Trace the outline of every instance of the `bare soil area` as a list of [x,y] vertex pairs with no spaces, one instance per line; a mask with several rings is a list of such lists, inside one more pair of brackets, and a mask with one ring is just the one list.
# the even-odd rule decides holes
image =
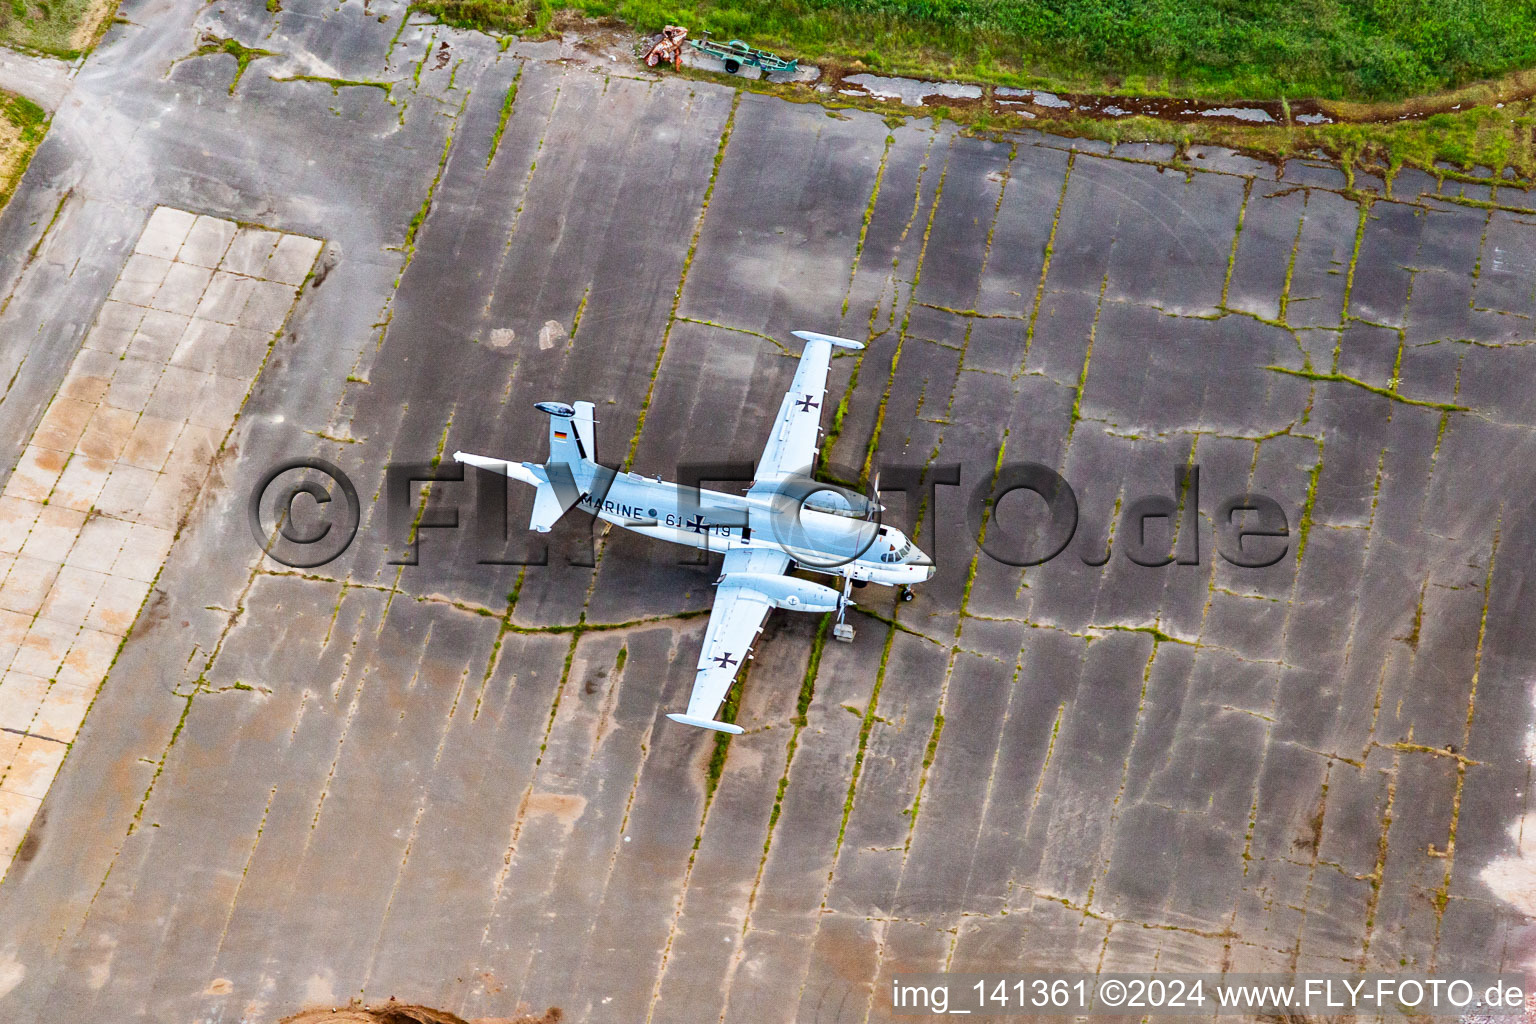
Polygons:
[[341,1008],[310,1009],[284,1018],[278,1024],[561,1024],[563,1013],[559,1007],[551,1007],[542,1015],[525,1015],[512,1018],[478,1018],[468,1021],[452,1013],[420,1005],[401,1003],[391,1000],[385,1003],[369,1006],[353,1005]]

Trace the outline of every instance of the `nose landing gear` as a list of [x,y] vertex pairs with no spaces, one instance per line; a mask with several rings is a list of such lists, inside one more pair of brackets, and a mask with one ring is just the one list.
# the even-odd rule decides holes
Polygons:
[[912,590],[910,586],[903,585],[899,591],[899,597],[902,602],[910,602],[915,598],[915,594]]

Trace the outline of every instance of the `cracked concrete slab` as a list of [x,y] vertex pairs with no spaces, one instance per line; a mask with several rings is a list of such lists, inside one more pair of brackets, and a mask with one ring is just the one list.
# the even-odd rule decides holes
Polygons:
[[[570,41],[510,44],[406,18],[398,2],[326,11],[200,8],[184,0],[166,7],[134,2],[87,62],[0,228],[34,259],[2,265],[0,436],[10,469],[0,501],[0,714],[33,735],[1,732],[0,848],[18,851],[0,890],[0,958],[23,969],[0,1003],[6,1019],[275,1019],[308,1004],[397,995],[473,1017],[559,1004],[573,1020],[881,1020],[892,973],[942,968],[1518,969],[1529,957],[1529,920],[1507,881],[1520,859],[1532,647],[1520,603],[1530,569],[1528,333],[1530,224],[1509,212],[1351,195],[1321,167],[1272,170],[1214,150],[1183,171],[1037,133],[984,141],[930,121],[890,128],[878,118],[586,61]],[[475,481],[435,483],[431,507],[458,506],[466,529],[423,528],[410,566],[384,506],[384,465],[463,449],[540,458],[538,398],[594,400],[603,462],[671,476],[680,457],[751,459],[794,364],[788,330],[809,327],[869,340],[832,364],[825,470],[859,483],[874,466],[960,464],[961,485],[889,504],[938,556],[939,573],[911,605],[862,590],[854,644],[832,644],[814,618],[772,618],[742,683],[729,744],[665,721],[686,692],[717,568],[572,517],[545,538],[524,537],[529,495],[511,492],[504,535],[469,528]],[[248,493],[271,465],[297,455],[325,457],[350,475],[363,504],[359,539],[332,564],[298,571],[261,559],[245,517]],[[964,503],[1003,459],[1055,467],[1078,493],[1079,531],[1057,560],[1021,568],[978,555]],[[1128,560],[1125,508],[1200,465],[1200,563],[1148,568]],[[1245,490],[1275,497],[1289,523],[1285,557],[1266,569],[1238,569],[1216,556],[1217,508]],[[274,50],[232,86],[227,58],[183,60],[204,30]],[[996,506],[995,539],[1029,508],[1017,494]]]
[[[0,765],[0,789],[16,795],[0,825],[0,862],[8,868],[115,655],[159,573],[191,497],[195,495],[237,410],[230,408],[216,430],[171,417],[193,407],[196,392],[172,377],[171,357],[197,328],[168,310],[169,305],[196,307],[212,269],[180,261],[183,253],[205,260],[213,250],[205,244],[188,251],[189,234],[208,224],[199,237],[238,238],[238,225],[160,206],[150,216],[123,274],[139,274],[143,257],[168,264],[152,274],[168,280],[181,269],[191,270],[172,291],[134,292],[143,302],[133,342],[115,367],[92,358],[99,348],[83,347],[65,378],[91,384],[62,393],[49,405],[22,456],[28,471],[12,473],[1,493],[9,555],[0,564],[0,599],[4,599],[13,636],[0,660],[0,729],[21,740]],[[127,298],[109,299],[93,332],[118,330]],[[127,391],[111,387],[120,368],[138,382]],[[301,252],[317,255],[320,243],[307,238]],[[121,472],[131,474],[132,485],[113,487]],[[247,390],[257,366],[236,381]],[[154,416],[147,408],[163,409],[169,416]],[[297,293],[287,285],[290,307]],[[111,294],[128,295],[116,285]]]

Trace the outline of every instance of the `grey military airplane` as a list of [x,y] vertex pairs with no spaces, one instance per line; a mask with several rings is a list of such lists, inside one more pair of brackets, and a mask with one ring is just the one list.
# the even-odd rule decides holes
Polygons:
[[[714,718],[772,608],[815,613],[836,612],[835,638],[852,641],[853,629],[844,621],[852,587],[871,583],[900,587],[903,599],[911,599],[910,586],[932,578],[935,564],[901,531],[878,522],[878,483],[871,499],[812,480],[832,349],[863,349],[856,341],[796,330],[805,345],[790,389],[783,400],[750,489],[741,495],[694,488],[604,467],[595,462],[594,403],[538,402],[536,407],[551,417],[548,463],[516,463],[455,451],[455,461],[501,474],[537,488],[529,528],[546,533],[572,506],[638,534],[725,555],[687,712],[667,715],[678,723],[734,734],[743,730]],[[841,579],[841,590],[786,573],[795,569]]]

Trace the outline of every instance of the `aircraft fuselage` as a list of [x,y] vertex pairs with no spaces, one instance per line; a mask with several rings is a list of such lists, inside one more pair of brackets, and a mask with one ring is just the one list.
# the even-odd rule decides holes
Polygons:
[[705,489],[695,490],[656,478],[598,468],[576,471],[574,482],[579,494],[573,506],[615,525],[652,538],[716,553],[745,548],[777,549],[789,555],[799,568],[832,576],[896,586],[925,582],[933,573],[933,562],[899,529],[847,514],[806,507],[791,498],[764,499]]

